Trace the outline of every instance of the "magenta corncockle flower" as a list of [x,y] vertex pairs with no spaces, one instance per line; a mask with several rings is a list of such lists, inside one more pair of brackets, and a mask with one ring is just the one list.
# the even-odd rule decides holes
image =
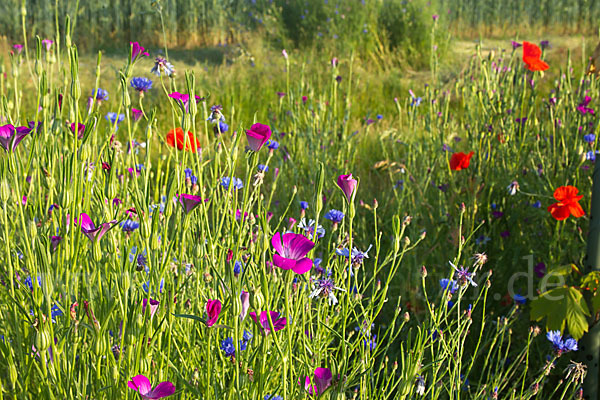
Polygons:
[[352,178],[352,174],[347,175],[340,175],[337,180],[337,184],[343,192],[348,202],[350,202],[352,198],[352,195],[357,185],[357,180]]
[[188,214],[201,204],[202,200],[201,196],[192,195],[188,194],[180,194],[179,197],[179,201],[183,208],[186,214]]
[[139,55],[140,56],[149,56],[149,53],[145,51],[145,48],[141,46],[138,42],[130,42],[131,50],[131,61],[132,63],[136,61]]
[[75,123],[71,123],[70,126],[71,130],[73,134],[77,134],[77,138],[80,140],[84,138],[83,137],[85,129],[85,125],[80,123],[77,124],[77,128],[75,127]]
[[143,400],[148,400],[159,399],[170,396],[175,393],[176,389],[174,385],[170,381],[161,382],[152,390],[151,384],[149,380],[146,376],[142,375],[138,375],[131,378],[131,381],[128,381],[128,387],[138,392]]
[[106,223],[102,223],[99,227],[96,227],[89,216],[84,213],[80,213],[80,224],[82,233],[88,237],[93,243],[100,240],[104,234],[110,230],[113,225],[117,223],[116,219]]
[[47,39],[45,39],[41,41],[42,45],[45,47],[46,51],[50,51],[51,45],[54,43],[53,40]]
[[250,150],[259,151],[264,144],[269,140],[272,134],[271,129],[268,125],[257,123],[252,125],[250,129],[246,130],[246,134]]
[[247,292],[242,290],[240,297],[242,307],[241,308],[240,318],[243,322],[247,314],[249,307],[249,293]]
[[273,254],[273,261],[276,266],[285,270],[291,270],[298,274],[303,274],[307,272],[311,269],[313,264],[311,259],[305,256],[314,248],[315,244],[303,235],[292,233],[285,233],[282,240],[281,233],[277,232],[273,237],[271,242],[278,254]]
[[306,97],[308,96],[302,96],[302,100],[303,104],[306,104],[308,98]]
[[132,108],[132,112],[133,118],[134,121],[138,121],[143,115],[143,113],[142,111],[138,109]]
[[15,127],[10,124],[0,126],[0,145],[8,152],[13,152],[21,141],[31,132],[31,129],[27,127]]
[[13,48],[19,55],[22,51],[23,47],[23,45],[19,44],[15,44],[14,46],[13,44]]
[[222,308],[222,303],[218,300],[211,300],[209,299],[206,305],[206,310],[208,318],[206,322],[207,327],[212,327],[217,321]]
[[330,385],[331,387],[332,375],[330,368],[316,368],[314,372],[313,379],[314,385],[311,386],[311,380],[309,376],[306,375],[304,385],[306,390],[311,394],[316,394],[321,395]]
[[[184,94],[177,92],[173,92],[168,95],[168,96],[176,100],[181,107],[186,111],[190,110],[189,109],[189,101],[190,97],[189,94]],[[203,98],[199,96],[195,95],[195,99],[196,103],[197,103],[203,100]]]
[[337,57],[333,57],[331,61],[332,68],[333,66],[334,68],[338,66],[338,59]]
[[268,315],[270,314],[274,329],[274,331],[278,331],[283,329],[286,325],[287,321],[285,317],[281,317],[280,313],[273,311],[269,311],[267,315],[267,311],[262,311],[257,319],[257,315],[256,312],[250,312],[249,314],[253,321],[261,326],[265,335],[265,336],[271,333],[271,328],[269,322]]
[[60,236],[50,236],[51,245],[52,249],[52,252],[55,252],[58,246],[62,240],[62,237]]
[[149,301],[150,307],[150,315],[151,319],[154,316],[158,309],[160,302],[156,300],[152,299],[148,300],[149,299],[145,298],[143,300],[142,310],[142,314],[144,314]]

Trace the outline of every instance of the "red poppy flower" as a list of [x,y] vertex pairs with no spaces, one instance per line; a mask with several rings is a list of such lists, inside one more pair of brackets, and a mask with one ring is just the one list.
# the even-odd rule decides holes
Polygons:
[[169,146],[174,147],[176,142],[178,150],[183,150],[185,145],[185,149],[192,152],[192,153],[196,153],[196,149],[200,148],[200,144],[199,140],[195,138],[194,134],[192,132],[188,132],[187,139],[186,139],[182,128],[179,127],[174,130],[169,131],[166,137],[166,141]]
[[556,189],[554,193],[554,198],[559,202],[549,206],[548,210],[555,219],[560,221],[565,219],[572,215],[577,218],[578,218],[586,214],[578,202],[583,198],[583,195],[577,195],[578,189],[573,186],[561,186]]
[[454,153],[450,160],[450,166],[451,170],[458,171],[459,170],[468,168],[470,164],[470,160],[474,153],[472,150],[468,155],[462,152]]
[[536,45],[532,43],[528,42],[523,42],[523,60],[529,70],[534,71],[544,71],[548,69],[549,65],[540,59],[542,53],[540,48]]

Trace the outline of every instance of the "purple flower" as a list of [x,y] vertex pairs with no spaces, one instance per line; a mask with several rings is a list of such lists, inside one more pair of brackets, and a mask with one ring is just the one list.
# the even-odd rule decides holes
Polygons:
[[287,93],[281,92],[277,92],[277,96],[278,95],[280,99],[284,97],[286,94]]
[[330,368],[316,368],[314,372],[313,381],[316,384],[311,386],[311,380],[309,376],[306,376],[304,385],[305,389],[311,394],[319,395],[323,393],[331,384],[332,378],[332,374]]
[[223,177],[221,180],[221,185],[227,190],[229,189],[229,185],[232,184],[234,189],[235,189],[239,190],[243,188],[243,182],[241,179],[234,177]]
[[6,152],[14,152],[19,143],[31,132],[31,129],[27,127],[19,127],[15,128],[11,123],[6,125],[0,126],[0,145],[4,148]]
[[221,350],[225,352],[225,356],[228,357],[234,357],[235,355],[235,347],[233,343],[233,337],[229,337],[221,341],[221,347],[220,345]]
[[75,127],[75,123],[71,123],[70,127],[73,134],[77,134],[77,138],[80,140],[83,139],[85,129],[85,125],[80,123],[77,124],[77,130]]
[[591,97],[587,96],[585,96],[584,100],[577,106],[577,110],[582,114],[591,113],[589,114],[594,114],[594,110],[588,106],[591,101]]
[[131,381],[128,381],[128,387],[138,392],[143,400],[148,400],[159,399],[170,396],[175,393],[175,387],[172,383],[167,381],[159,383],[156,387],[152,390],[151,384],[149,380],[146,376],[142,375],[138,375],[131,378]]
[[556,330],[554,331],[548,331],[546,336],[548,340],[552,343],[554,349],[557,356],[559,356],[563,353],[571,351],[578,351],[577,341],[572,338],[568,338],[563,341],[562,336],[560,331]]
[[357,180],[352,178],[352,174],[347,175],[340,175],[337,180],[338,185],[344,194],[348,202],[351,203],[352,195],[357,185]]
[[180,194],[179,197],[179,201],[183,208],[186,214],[188,214],[201,204],[202,200],[201,196],[192,195],[188,194]]
[[136,61],[140,55],[143,56],[149,56],[149,53],[145,51],[145,48],[141,46],[138,42],[130,42],[131,50],[131,61],[132,63]]
[[248,139],[249,148],[254,151],[259,151],[262,146],[270,139],[272,133],[270,127],[267,125],[257,123],[252,125],[250,129],[246,131],[247,141]]
[[139,228],[140,225],[139,222],[138,222],[131,220],[124,220],[120,225],[123,231],[126,232],[132,232]]
[[102,223],[99,227],[95,227],[95,226],[90,217],[84,213],[80,213],[80,224],[82,233],[88,237],[93,243],[100,240],[111,228],[118,221],[114,220],[106,223]]
[[206,310],[208,318],[206,322],[207,327],[212,327],[217,321],[222,308],[222,303],[218,300],[211,300],[209,299],[206,305]]
[[133,77],[130,83],[131,87],[138,91],[139,92],[143,93],[152,88],[152,86],[153,82],[149,79],[144,77]]
[[475,276],[475,272],[471,273],[466,268],[462,267],[460,269],[455,266],[451,261],[450,264],[456,272],[456,275],[458,283],[462,286],[464,286],[470,284],[475,287],[478,285],[474,282],[473,277]]
[[103,89],[99,88],[96,90],[92,90],[92,92],[91,96],[96,98],[96,101],[100,102],[109,99],[109,95],[107,91]]
[[132,108],[133,119],[134,121],[138,121],[143,115],[143,113],[142,111],[138,109]]
[[540,278],[544,277],[544,276],[546,273],[546,268],[545,263],[541,262],[534,267],[534,271],[537,277]]
[[515,41],[511,41],[511,45],[513,49],[514,50],[515,50],[520,47],[522,46],[522,44],[518,42]]
[[594,142],[596,138],[595,134],[587,134],[583,136],[584,141],[590,144],[592,144]]
[[543,50],[550,47],[549,41],[547,40],[543,40],[540,42],[540,46],[542,50]]
[[286,326],[287,322],[286,318],[281,316],[278,312],[272,311],[266,312],[268,311],[262,311],[257,320],[257,316],[256,312],[250,312],[249,314],[253,321],[259,325],[263,330],[265,337],[271,333],[271,328],[269,322],[269,315],[270,315],[273,326],[275,332],[281,330]]
[[52,249],[52,252],[55,252],[59,244],[62,240],[62,237],[60,236],[50,236],[51,245]]
[[298,274],[303,274],[309,271],[312,267],[312,261],[306,256],[313,248],[315,244],[303,235],[292,233],[284,233],[283,240],[279,232],[273,236],[271,243],[278,254],[273,254],[273,261],[276,266],[285,270],[291,270]]
[[23,45],[19,44],[15,44],[14,46],[13,44],[13,48],[19,55],[22,51],[23,47]]

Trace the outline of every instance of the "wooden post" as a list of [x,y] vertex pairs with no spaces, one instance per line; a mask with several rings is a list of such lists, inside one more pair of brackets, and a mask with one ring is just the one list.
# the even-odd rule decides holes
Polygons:
[[[579,356],[581,361],[587,365],[587,375],[584,382],[583,387],[584,398],[596,400],[598,396],[599,362],[600,350],[600,324],[596,323],[583,337],[580,341],[579,346]],[[585,272],[588,273],[594,271],[600,270],[600,159],[595,164],[593,176],[592,203],[590,213],[590,221],[587,248],[587,252],[585,260]],[[593,314],[591,324],[596,322],[596,316]]]

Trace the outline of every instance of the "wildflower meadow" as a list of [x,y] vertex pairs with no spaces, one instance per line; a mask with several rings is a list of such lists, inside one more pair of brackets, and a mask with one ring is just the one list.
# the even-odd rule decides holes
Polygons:
[[539,15],[530,3],[507,1],[504,10],[492,1],[307,0],[181,1],[177,0],[53,1],[5,0],[0,11],[0,115],[0,399],[475,399],[596,399],[600,338],[597,323],[600,306],[600,168],[598,158],[600,49],[595,1],[539,1]]

